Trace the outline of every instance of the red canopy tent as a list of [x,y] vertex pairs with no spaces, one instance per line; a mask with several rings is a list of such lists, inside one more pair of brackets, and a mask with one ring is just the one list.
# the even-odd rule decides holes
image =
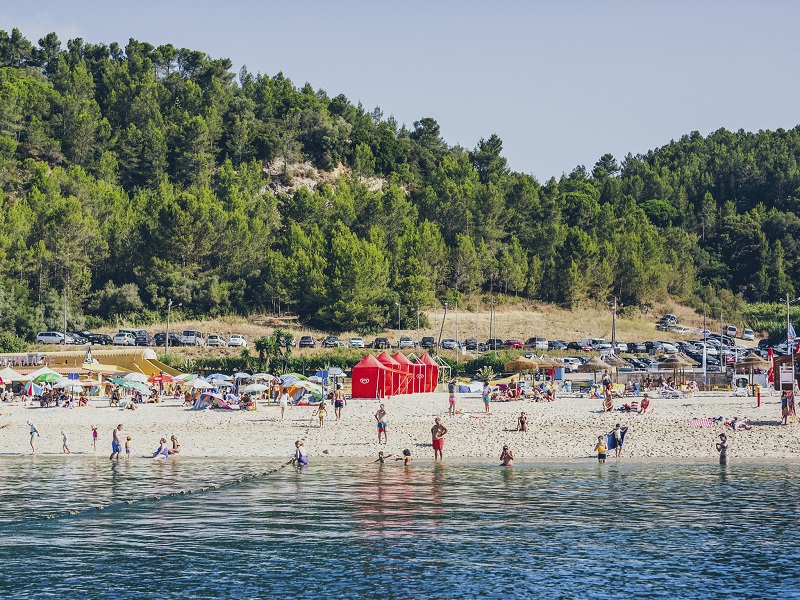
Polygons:
[[424,365],[424,382],[421,391],[424,392],[431,392],[435,391],[438,382],[439,372],[439,365],[432,359],[428,353],[425,353],[417,359],[416,364],[420,364]]
[[400,364],[385,351],[377,356],[377,360],[388,369],[386,376],[386,384],[385,389],[387,394],[392,395],[407,393],[408,384],[407,383],[410,378],[410,373],[402,369]]
[[419,390],[415,388],[416,381],[414,365],[402,352],[398,351],[391,357],[399,364],[399,368],[408,375],[404,386],[399,392],[408,394],[417,392]]
[[353,367],[352,372],[352,398],[367,398],[372,399],[384,397],[386,393],[386,382],[392,378],[388,374],[388,369],[382,364],[371,354],[367,354],[362,360]]

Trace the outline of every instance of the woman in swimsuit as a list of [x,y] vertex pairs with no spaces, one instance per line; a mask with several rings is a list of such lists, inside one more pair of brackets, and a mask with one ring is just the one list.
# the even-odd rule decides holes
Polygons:
[[307,467],[309,463],[307,454],[302,440],[297,440],[295,443],[295,449],[294,462],[296,467],[298,471],[305,467]]
[[30,428],[30,445],[32,449],[31,455],[35,453],[35,438],[39,436],[39,433],[35,426],[31,421],[26,421]]
[[517,431],[526,432],[527,430],[527,417],[525,412],[521,412],[518,418]]
[[167,458],[169,454],[169,450],[167,446],[167,442],[166,438],[161,438],[159,447],[151,457],[155,459]]
[[501,462],[501,466],[513,466],[513,461],[514,457],[512,452],[506,444],[503,448],[500,458]]
[[720,442],[716,444],[716,448],[720,455],[720,460],[719,458],[720,465],[728,465],[728,454],[729,446],[726,434],[722,433],[723,434],[719,434]]
[[180,452],[180,444],[177,439],[176,435],[172,435],[170,439],[171,439],[172,444],[172,448],[167,450],[169,455],[175,454],[179,454]]

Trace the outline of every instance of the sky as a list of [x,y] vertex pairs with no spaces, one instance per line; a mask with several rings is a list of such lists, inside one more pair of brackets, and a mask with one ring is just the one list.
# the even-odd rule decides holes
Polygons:
[[437,119],[445,142],[473,150],[481,139],[496,133],[503,141],[503,153],[513,170],[534,175],[542,182],[583,165],[590,169],[603,153],[611,153],[620,161],[628,154],[645,153],[693,131],[790,129],[798,124],[800,80],[792,70],[797,61],[800,38],[796,33],[800,3],[769,1],[599,1],[503,2],[408,0],[402,2],[271,0],[97,2],[93,0],[38,0],[32,3],[7,2],[0,6],[0,29],[18,28],[33,42],[53,30],[63,42],[78,36],[91,43],[126,43],[129,39],[201,50],[213,58],[230,57],[237,72],[244,64],[250,72],[273,75],[281,71],[299,87],[307,82],[332,97],[341,94],[371,110],[376,106],[410,128],[423,116]]

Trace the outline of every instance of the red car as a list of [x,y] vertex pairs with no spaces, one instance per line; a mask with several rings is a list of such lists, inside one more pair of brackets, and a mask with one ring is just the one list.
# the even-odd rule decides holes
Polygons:
[[511,340],[507,340],[504,345],[508,349],[524,349],[524,343],[519,340],[513,339]]

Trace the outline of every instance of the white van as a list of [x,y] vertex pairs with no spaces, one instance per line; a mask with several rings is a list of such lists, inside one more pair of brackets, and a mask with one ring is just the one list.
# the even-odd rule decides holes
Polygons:
[[196,330],[183,330],[181,336],[181,344],[185,346],[205,346],[206,342],[201,332]]
[[742,340],[754,341],[754,331],[751,329],[745,328],[742,333],[742,337],[741,335]]
[[724,334],[732,338],[735,338],[738,330],[736,326],[729,325],[725,327]]

